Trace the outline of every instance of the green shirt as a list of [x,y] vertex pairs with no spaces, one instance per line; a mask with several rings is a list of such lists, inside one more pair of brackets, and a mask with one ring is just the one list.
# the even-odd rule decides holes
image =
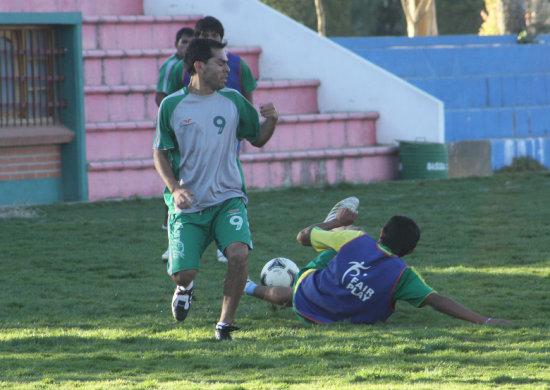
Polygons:
[[[188,85],[183,85],[184,69],[184,63],[180,59],[173,67],[170,73],[169,78],[167,82],[167,94],[169,95],[181,89],[183,87]],[[241,57],[241,67],[239,76],[241,85],[240,85],[242,93],[246,93],[255,90],[257,87],[257,83],[249,67]],[[232,71],[230,68],[230,72]]]
[[166,60],[160,69],[159,73],[158,84],[157,82],[156,92],[161,93],[170,94],[166,91],[168,91],[168,83],[172,72],[176,64],[181,61],[177,55],[178,54],[174,54]]

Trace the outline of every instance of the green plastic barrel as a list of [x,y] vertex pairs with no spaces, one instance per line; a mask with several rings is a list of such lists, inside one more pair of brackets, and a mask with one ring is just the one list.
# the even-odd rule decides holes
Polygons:
[[399,179],[427,179],[448,178],[448,145],[443,143],[436,143],[417,141],[412,142],[408,141],[399,141]]

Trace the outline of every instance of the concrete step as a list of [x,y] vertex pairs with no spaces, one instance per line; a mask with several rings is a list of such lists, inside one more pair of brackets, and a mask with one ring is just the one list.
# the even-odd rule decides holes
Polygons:
[[83,40],[83,50],[101,49],[106,50],[125,50],[136,49],[169,48],[175,47],[175,37],[178,30],[183,27],[189,27],[193,28],[200,15],[171,16],[145,16],[141,15],[131,16],[112,16],[87,16],[83,18],[82,32]]
[[280,113],[285,115],[290,114],[309,114],[318,112],[317,89],[320,85],[320,80],[282,80],[278,81],[258,81],[258,87],[254,92],[254,105],[258,108],[262,103],[272,102]]
[[2,2],[0,8],[2,12],[62,12],[76,12],[80,12],[84,15],[138,15],[143,14],[143,0],[97,0],[93,1],[87,0],[51,0],[47,1],[41,0],[25,0],[16,2]]
[[259,149],[246,142],[242,143],[242,153],[275,152],[317,149],[328,149],[370,146],[376,144],[376,120],[380,117],[378,113],[371,112],[369,113],[342,113],[298,115],[286,115],[281,117],[273,136],[265,146]]
[[537,73],[546,72],[550,66],[550,45],[545,35],[538,44],[525,45],[517,44],[514,34],[507,36],[492,36],[486,37],[470,36],[441,37],[401,38],[335,38],[334,41],[379,66],[401,77],[433,76],[438,77],[453,75],[474,75],[512,73]]
[[91,201],[115,198],[126,198],[136,196],[162,196],[164,185],[154,167],[153,159],[144,159],[142,160],[127,160],[97,161],[88,163],[88,178],[89,198]]
[[152,120],[156,119],[157,110],[157,106],[154,100],[155,94],[155,89],[153,85],[124,85],[106,86],[93,86],[85,87],[85,97],[86,119],[86,123],[111,122],[120,122]]
[[473,109],[474,108],[462,109],[447,109],[445,112],[446,134],[446,142],[452,142],[466,140],[472,140],[492,138],[511,137],[519,137],[550,136],[550,105],[546,105],[530,106],[502,107]]
[[[83,51],[85,81],[86,86],[114,85],[155,84],[157,83],[159,69],[167,58],[174,54],[174,49],[128,49],[120,50],[116,49],[108,50],[93,49]],[[261,47],[232,47],[228,50],[239,55],[247,62],[255,78],[259,78],[259,71],[258,64],[261,51]]]
[[[261,153],[284,152],[302,150],[344,148],[372,146],[376,143],[376,121],[378,117],[378,113],[337,113],[330,114],[291,115],[281,117],[275,133],[270,141],[262,148],[256,148],[246,141],[241,144],[241,153]],[[86,128],[87,161],[123,160],[127,159],[131,160],[151,158],[155,128],[154,121],[145,120],[132,122],[115,122],[87,123]]]
[[[157,113],[157,107],[154,101],[155,91],[155,85],[134,85],[101,85],[85,87],[86,122],[90,123],[105,122],[155,120]],[[317,89],[319,81],[300,81],[260,82],[254,96],[255,105],[258,109],[261,103],[274,102],[280,114],[312,113],[317,111]]]
[[[322,149],[290,152],[241,154],[240,158],[247,187],[261,189],[295,186],[316,186],[341,183],[366,183],[379,180],[391,180],[397,177],[398,159],[398,148],[394,146],[370,146],[360,148]],[[155,170],[152,159],[138,159],[134,160],[116,160],[91,162],[88,164],[89,196],[91,200],[137,196],[158,196],[162,193],[164,186]]]
[[262,189],[295,186],[313,186],[342,183],[366,183],[379,180],[391,180],[397,178],[398,160],[398,148],[393,146],[369,146],[359,148],[321,149],[302,151],[242,154],[240,156],[247,187]]
[[485,75],[434,77],[421,77],[405,78],[411,83],[445,102],[445,109],[463,108],[506,107],[532,105],[544,105],[550,103],[550,71],[545,73]]
[[142,121],[140,122],[124,122],[88,123],[86,126],[86,141],[87,157],[88,161],[130,160],[148,159],[152,158],[153,149],[152,148],[155,131],[155,125],[153,121]]

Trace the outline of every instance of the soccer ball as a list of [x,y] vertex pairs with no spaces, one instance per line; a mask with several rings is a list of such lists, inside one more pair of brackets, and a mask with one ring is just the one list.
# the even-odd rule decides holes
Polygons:
[[299,269],[297,266],[292,260],[282,257],[278,257],[273,259],[272,259],[265,264],[261,272],[261,284],[265,286],[272,286],[291,287],[294,283],[297,273],[298,275]]

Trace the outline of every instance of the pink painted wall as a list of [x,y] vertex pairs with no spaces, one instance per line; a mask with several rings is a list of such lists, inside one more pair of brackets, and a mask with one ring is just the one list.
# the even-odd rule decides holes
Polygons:
[[83,15],[143,15],[143,0],[2,0],[0,3],[0,12],[82,12]]

